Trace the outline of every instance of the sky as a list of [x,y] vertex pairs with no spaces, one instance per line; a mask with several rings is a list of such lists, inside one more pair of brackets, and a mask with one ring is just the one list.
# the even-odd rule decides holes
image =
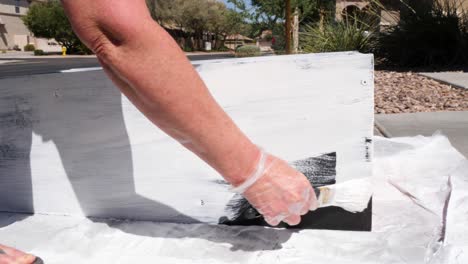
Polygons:
[[222,0],[222,2],[224,2],[227,6],[231,6],[230,5],[227,0]]
[[[220,0],[223,2],[229,7],[233,7],[232,4],[228,3],[228,1],[226,0]],[[250,1],[247,1],[243,0],[247,3],[248,7],[250,5]]]

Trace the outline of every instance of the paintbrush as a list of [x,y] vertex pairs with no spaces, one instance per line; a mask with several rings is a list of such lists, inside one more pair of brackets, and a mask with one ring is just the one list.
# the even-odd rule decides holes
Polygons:
[[367,208],[370,199],[372,195],[371,181],[369,177],[360,179],[352,180],[341,183],[313,188],[317,198],[317,204],[318,208],[333,206],[340,207],[345,210],[353,213],[360,212]]

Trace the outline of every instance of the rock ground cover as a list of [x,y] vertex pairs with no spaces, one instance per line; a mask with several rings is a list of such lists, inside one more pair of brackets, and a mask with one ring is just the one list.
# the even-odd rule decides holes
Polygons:
[[413,72],[407,72],[383,71],[375,71],[375,114],[407,113],[443,111],[468,111],[468,89],[459,88],[444,84],[432,79],[425,77]]

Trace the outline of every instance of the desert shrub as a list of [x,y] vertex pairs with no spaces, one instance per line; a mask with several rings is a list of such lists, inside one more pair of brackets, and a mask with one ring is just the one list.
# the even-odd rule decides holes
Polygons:
[[28,44],[24,46],[24,51],[33,51],[35,50],[35,46],[32,44]]
[[34,55],[36,56],[40,56],[45,55],[45,52],[44,51],[40,49],[36,49],[35,51],[34,49]]
[[304,52],[332,52],[356,50],[363,52],[367,52],[371,49],[374,32],[370,31],[358,26],[358,22],[350,22],[346,21],[344,22],[328,23],[322,26],[315,24],[305,26],[304,31],[301,35],[301,47]]
[[2,55],[3,54],[7,53],[7,51],[5,50],[1,50]]
[[468,63],[468,15],[467,10],[462,10],[461,3],[464,0],[434,0],[432,3],[423,5],[415,4],[406,6],[406,10],[402,10],[402,16],[399,24],[380,34],[379,39],[379,45],[375,51],[378,57],[388,64],[413,67],[418,66],[442,66],[459,65]]
[[236,57],[248,57],[259,56],[261,55],[261,51],[259,47],[252,45],[244,45],[246,46],[241,46],[236,49],[236,54],[235,52]]
[[21,50],[18,45],[14,45],[12,49],[16,51],[21,51]]
[[320,22],[308,24],[303,27],[300,36],[300,46],[303,52],[311,53],[322,52],[355,51],[366,52],[371,52],[376,44],[376,35],[380,21],[376,11],[370,9],[362,13],[346,16],[340,21],[335,21],[332,19],[325,19]]

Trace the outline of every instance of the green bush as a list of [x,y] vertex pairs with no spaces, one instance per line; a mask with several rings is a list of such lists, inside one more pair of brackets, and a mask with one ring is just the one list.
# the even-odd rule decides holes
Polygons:
[[34,49],[34,55],[36,56],[40,56],[45,55],[45,52],[44,51],[40,49],[36,49],[35,51]]
[[261,55],[261,51],[259,47],[252,45],[244,45],[246,46],[241,46],[236,49],[235,53],[236,57],[250,57],[259,56]]
[[35,1],[30,6],[26,15],[21,18],[28,30],[32,32],[35,37],[50,39],[54,39],[62,46],[67,47],[67,54],[88,54],[92,53],[85,46],[74,33],[62,6],[60,1],[56,0],[50,0],[48,1]]
[[224,46],[222,46],[215,50],[215,51],[222,52],[230,51],[230,49],[223,45]]
[[7,51],[5,50],[1,50],[2,55],[3,54],[7,53]]
[[24,51],[33,51],[35,50],[35,46],[32,44],[28,44],[24,46]]
[[284,36],[282,35],[274,35],[276,36],[272,36],[272,41],[274,37],[274,42],[272,42],[272,46],[271,47],[275,52],[280,53],[285,52],[286,46],[286,41]]
[[192,48],[188,46],[184,46],[183,49],[184,52],[193,52],[193,49]]
[[[276,54],[280,54],[285,53],[286,44],[284,27],[282,26],[280,27],[276,27],[273,29],[272,40],[272,44],[271,48],[275,51]],[[274,41],[273,43],[273,39],[274,37]]]
[[300,35],[300,44],[302,51],[308,53],[327,52],[350,51],[368,52],[372,50],[376,43],[375,33],[378,29],[376,19],[370,16],[365,20],[361,17],[356,16],[352,17],[346,18],[341,21],[324,20],[322,23],[314,23],[305,25]]
[[467,10],[459,10],[460,5],[463,0],[434,0],[431,4],[407,6],[406,10],[402,10],[401,20],[399,24],[382,33],[379,38],[380,45],[375,51],[376,55],[384,62],[388,64],[413,67],[428,66],[441,66],[464,65],[468,64],[468,14]]

